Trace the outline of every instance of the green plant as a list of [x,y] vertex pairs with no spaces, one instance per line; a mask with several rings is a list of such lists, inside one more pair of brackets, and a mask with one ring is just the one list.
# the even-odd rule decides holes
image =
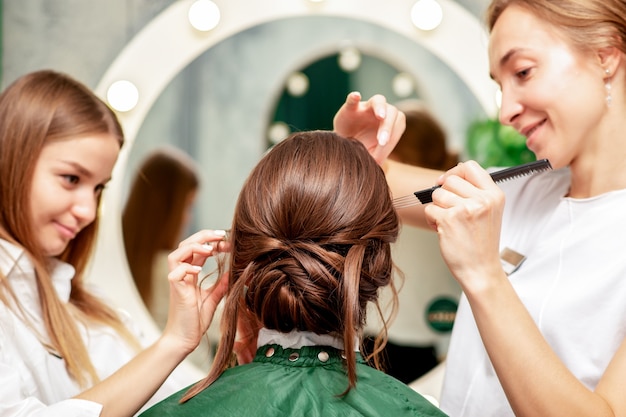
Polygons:
[[511,127],[503,125],[496,119],[475,120],[468,128],[467,133],[467,142],[466,147],[469,158],[475,160],[484,167],[511,166],[533,161],[537,158],[525,145],[526,138]]

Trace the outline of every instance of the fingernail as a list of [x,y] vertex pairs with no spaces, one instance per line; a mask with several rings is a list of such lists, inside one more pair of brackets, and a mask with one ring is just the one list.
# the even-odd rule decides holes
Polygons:
[[226,231],[224,230],[214,230],[213,233],[214,235],[219,236],[226,236]]
[[192,269],[198,271],[199,273],[202,269],[202,267],[201,266],[193,265],[192,264]]
[[384,107],[376,110],[376,113],[379,118],[385,118],[386,114]]
[[387,131],[383,131],[379,133],[378,138],[378,142],[380,146],[383,146],[387,144],[389,140],[389,134]]
[[203,246],[208,249],[211,250],[213,250],[213,245],[209,243],[204,243]]

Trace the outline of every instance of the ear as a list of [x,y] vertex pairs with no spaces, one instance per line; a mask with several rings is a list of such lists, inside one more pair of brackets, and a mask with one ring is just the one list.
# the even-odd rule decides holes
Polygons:
[[602,69],[609,77],[613,76],[624,59],[624,55],[617,47],[611,46],[600,48],[597,52],[599,63]]

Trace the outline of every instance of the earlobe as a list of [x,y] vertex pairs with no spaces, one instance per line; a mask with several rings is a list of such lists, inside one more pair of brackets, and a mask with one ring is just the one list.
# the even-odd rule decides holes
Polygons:
[[624,58],[624,54],[617,48],[613,46],[610,46],[599,49],[598,56],[599,62],[602,68],[605,75],[605,78],[609,78],[613,76],[622,62]]
[[604,85],[606,92],[605,100],[608,107],[611,107],[613,99],[612,94],[612,81],[614,76],[622,62],[624,55],[618,48],[611,46],[609,47],[601,48],[598,52],[598,57],[600,65],[603,71],[603,75]]

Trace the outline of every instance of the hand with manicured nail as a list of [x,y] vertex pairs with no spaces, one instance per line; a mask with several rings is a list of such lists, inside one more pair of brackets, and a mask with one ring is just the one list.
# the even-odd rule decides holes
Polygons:
[[334,128],[335,132],[345,137],[352,137],[362,142],[377,162],[382,165],[397,143],[405,129],[405,115],[394,106],[388,103],[383,95],[375,95],[366,101],[361,101],[361,95],[357,92],[352,92],[347,97],[345,102],[334,117]]
[[170,334],[183,341],[183,348],[190,352],[196,348],[211,322],[218,304],[224,295],[228,285],[227,273],[223,275],[214,285],[208,288],[202,288],[198,285],[200,273],[204,264],[209,257],[219,252],[226,252],[230,250],[228,243],[223,240],[226,236],[225,231],[201,230],[180,243],[177,249],[170,253],[168,261],[170,271],[168,278],[170,285],[170,295],[168,319],[164,332],[164,336]]

